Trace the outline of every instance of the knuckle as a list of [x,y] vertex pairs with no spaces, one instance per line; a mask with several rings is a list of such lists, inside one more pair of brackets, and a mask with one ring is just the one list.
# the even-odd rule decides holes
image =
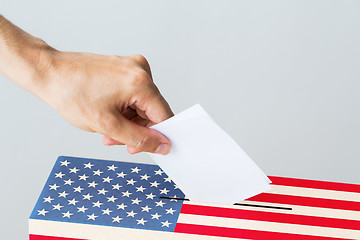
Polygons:
[[151,78],[150,80],[149,76],[146,71],[142,70],[143,69],[139,69],[134,71],[130,74],[132,75],[131,78],[132,85],[147,85],[151,83]]
[[135,136],[133,140],[134,140],[135,146],[136,149],[140,149],[142,150],[146,149],[148,145],[150,142],[150,138],[147,136],[142,135],[139,135]]
[[95,123],[98,128],[102,132],[107,132],[111,131],[116,128],[117,128],[119,124],[117,119],[108,115],[109,114],[97,113],[95,119]]
[[136,62],[141,65],[148,65],[148,61],[147,60],[143,55],[139,54],[133,54],[135,55],[131,55],[132,59]]

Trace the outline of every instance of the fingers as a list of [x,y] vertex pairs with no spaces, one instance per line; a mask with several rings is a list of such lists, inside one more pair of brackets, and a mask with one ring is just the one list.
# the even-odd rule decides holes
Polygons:
[[138,97],[142,100],[136,101],[135,106],[140,110],[144,112],[149,120],[154,123],[159,123],[173,116],[174,115],[165,99],[162,96],[158,90],[154,84],[153,88],[145,93],[144,92],[145,97]]
[[147,127],[163,121],[173,116],[173,114],[168,104],[162,96],[152,80],[151,69],[146,59],[141,55],[133,55],[129,57],[140,66],[144,71],[137,72],[138,74],[132,84],[134,92],[130,93],[130,107],[121,113],[119,112],[112,117],[106,125],[103,133],[106,137],[102,138],[105,145],[119,145],[126,144],[127,146],[128,152],[132,154],[144,151],[154,153],[167,154],[170,150],[170,141],[163,135],[155,130],[149,128]]
[[119,145],[124,145],[124,143],[119,142],[109,137],[105,136],[104,135],[102,141],[104,145],[108,146]]
[[[173,116],[174,115],[171,110],[168,104],[165,100],[161,95],[154,84],[153,94],[147,95],[148,96],[145,101],[136,101],[135,105],[137,109],[138,116],[131,121],[139,125],[148,127],[161,122]],[[170,142],[169,145],[165,144],[160,144],[156,152],[162,154],[167,154],[170,150]],[[142,152],[142,150],[136,146],[135,147],[127,145],[127,151],[131,154]]]
[[[135,97],[135,104],[134,104],[137,109],[137,113],[143,118],[147,118],[155,123],[159,123],[173,116],[174,115],[171,110],[168,104],[161,94],[156,86],[152,80],[151,70],[148,62],[144,56],[137,54],[130,56],[129,57],[134,60],[138,64],[139,64],[146,73],[147,77],[145,76],[141,77],[142,80],[148,77],[150,82],[144,81],[140,81],[139,80],[140,84],[137,89],[141,89]],[[146,117],[141,114],[145,113]]]
[[135,148],[128,146],[127,147],[127,150],[130,154],[134,154],[142,152],[141,151]]
[[[108,146],[119,145],[124,145],[124,143],[117,141],[109,137],[105,136],[103,136],[103,140],[102,140],[104,145]],[[141,126],[147,126],[149,124],[149,120],[143,118],[139,116],[136,116],[132,118],[131,121]],[[137,153],[141,151],[138,151],[132,150],[131,153]]]
[[[170,141],[163,135],[159,132],[155,130],[145,127],[139,125],[129,120],[124,117],[119,113],[111,115],[104,122],[99,132],[108,137],[112,139],[108,143],[113,140],[128,145],[129,149],[129,153],[136,153],[131,149],[136,149],[136,152],[147,152],[162,154],[164,155],[170,153]],[[107,137],[105,140],[106,141],[110,140]]]

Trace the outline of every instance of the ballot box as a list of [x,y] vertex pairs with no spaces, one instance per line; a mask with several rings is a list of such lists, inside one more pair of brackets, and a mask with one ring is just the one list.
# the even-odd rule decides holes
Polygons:
[[189,201],[181,190],[157,165],[68,157],[61,156],[57,160],[34,208],[29,219],[29,240],[57,240],[68,239],[121,240],[144,239],[156,240],[163,239],[189,239],[193,240],[214,239],[224,240],[229,239],[274,239],[278,240],[301,239],[327,240],[346,239],[360,239],[360,185],[270,176],[272,181],[271,190],[232,205],[213,204]]

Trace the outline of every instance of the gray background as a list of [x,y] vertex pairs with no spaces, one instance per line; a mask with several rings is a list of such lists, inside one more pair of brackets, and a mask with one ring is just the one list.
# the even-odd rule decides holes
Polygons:
[[[0,11],[9,19],[30,33],[43,39],[53,46],[61,50],[123,55],[140,53],[146,56],[151,64],[155,82],[176,113],[199,102],[213,117],[243,148],[268,175],[274,175],[356,183],[360,183],[360,125],[360,67],[360,1],[225,1],[167,1],[91,1],[87,0],[67,1],[28,1],[0,0]],[[123,147],[106,147],[102,145],[100,135],[83,132],[69,125],[49,107],[4,78],[0,76],[0,134],[1,158],[0,190],[1,233],[3,239],[25,239],[27,235],[27,219],[57,156],[66,155],[132,161],[151,162],[146,154],[129,156]]]

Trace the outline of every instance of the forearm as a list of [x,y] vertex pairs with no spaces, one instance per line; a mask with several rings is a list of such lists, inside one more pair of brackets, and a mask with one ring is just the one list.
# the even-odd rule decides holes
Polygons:
[[57,51],[51,48],[42,40],[34,37],[16,26],[0,15],[0,73],[16,84],[38,96],[38,89],[45,87],[45,82],[46,77],[44,75],[48,74],[48,70],[51,66],[51,51]]

